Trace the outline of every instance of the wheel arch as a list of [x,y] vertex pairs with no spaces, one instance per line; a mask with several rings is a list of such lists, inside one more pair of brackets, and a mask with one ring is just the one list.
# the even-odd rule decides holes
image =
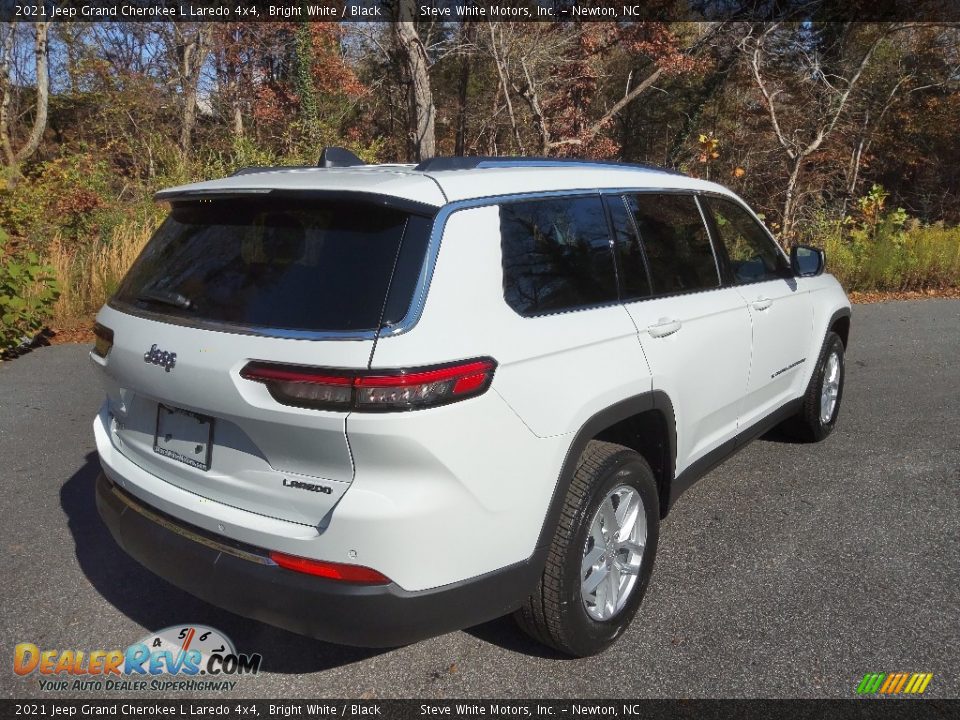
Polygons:
[[828,324],[828,331],[832,331],[839,335],[845,350],[848,346],[849,335],[851,319],[851,312],[850,308],[842,308],[833,313]]
[[664,518],[670,505],[670,493],[675,470],[676,450],[676,427],[673,405],[666,392],[655,390],[627,398],[598,412],[586,421],[576,433],[567,450],[540,533],[535,554],[545,556],[557,527],[564,500],[578,466],[581,455],[591,440],[602,440],[624,445],[643,455],[653,469],[661,502],[660,515]]

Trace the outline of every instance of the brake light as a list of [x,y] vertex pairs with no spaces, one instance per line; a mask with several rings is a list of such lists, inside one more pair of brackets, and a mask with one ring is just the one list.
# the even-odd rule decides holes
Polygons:
[[241,370],[241,377],[265,384],[274,399],[284,404],[319,409],[366,411],[400,411],[439,406],[482,394],[489,386],[496,368],[496,362],[488,357],[468,361],[425,368],[384,371],[348,371],[258,362],[251,362]]
[[269,556],[276,564],[286,569],[319,577],[350,583],[378,585],[389,584],[391,580],[378,571],[362,566],[321,561],[270,551]]
[[243,378],[265,384],[273,397],[279,402],[286,404],[307,407],[336,409],[334,408],[349,409],[352,401],[352,377],[341,375],[337,376],[316,369],[291,367],[262,363],[250,363],[240,372]]
[[105,358],[112,348],[114,336],[114,331],[104,326],[99,323],[95,323],[93,330],[95,337],[95,344],[92,352],[101,357]]

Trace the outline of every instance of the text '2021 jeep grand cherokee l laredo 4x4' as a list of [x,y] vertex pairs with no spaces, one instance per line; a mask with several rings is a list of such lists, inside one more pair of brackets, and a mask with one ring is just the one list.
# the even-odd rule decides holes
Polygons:
[[781,422],[802,438],[819,441],[833,429],[841,402],[850,303],[815,249],[796,248],[789,259],[744,203],[719,185],[651,168],[599,163],[441,157],[415,166],[366,166],[334,151],[323,167],[243,171],[231,177],[162,191],[172,210],[98,318],[93,359],[102,371],[107,398],[93,426],[104,473],[97,482],[97,507],[119,544],[147,568],[190,593],[234,612],[333,642],[375,646],[399,645],[515,612],[522,627],[542,641],[576,656],[599,652],[623,633],[638,608],[652,570],[661,518],[692,482],[753,437]]

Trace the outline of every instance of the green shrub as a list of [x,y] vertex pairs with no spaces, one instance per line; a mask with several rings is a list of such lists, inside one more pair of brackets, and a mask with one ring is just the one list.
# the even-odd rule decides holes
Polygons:
[[907,215],[901,208],[889,209],[885,208],[886,192],[875,184],[868,195],[858,201],[856,214],[832,223],[822,217],[808,229],[807,242],[824,248],[827,255],[827,267],[841,282],[848,291],[909,291],[960,287],[960,227],[946,227],[941,224],[925,225]]
[[0,352],[13,349],[30,340],[44,325],[49,316],[51,308],[58,295],[57,283],[53,278],[53,268],[41,263],[36,252],[32,250],[8,252],[8,236],[0,229]]
[[41,250],[51,237],[56,234],[71,241],[84,241],[107,234],[123,215],[111,185],[113,179],[107,163],[86,153],[68,155],[40,164],[15,182],[8,182],[0,197],[0,219],[5,230],[30,245],[32,249]]

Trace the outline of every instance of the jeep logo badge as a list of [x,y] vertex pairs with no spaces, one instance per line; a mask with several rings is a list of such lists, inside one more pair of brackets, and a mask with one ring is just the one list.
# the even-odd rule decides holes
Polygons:
[[168,373],[175,366],[177,355],[178,354],[159,350],[157,344],[153,344],[149,350],[144,355],[144,361],[147,363],[158,365],[164,368]]

